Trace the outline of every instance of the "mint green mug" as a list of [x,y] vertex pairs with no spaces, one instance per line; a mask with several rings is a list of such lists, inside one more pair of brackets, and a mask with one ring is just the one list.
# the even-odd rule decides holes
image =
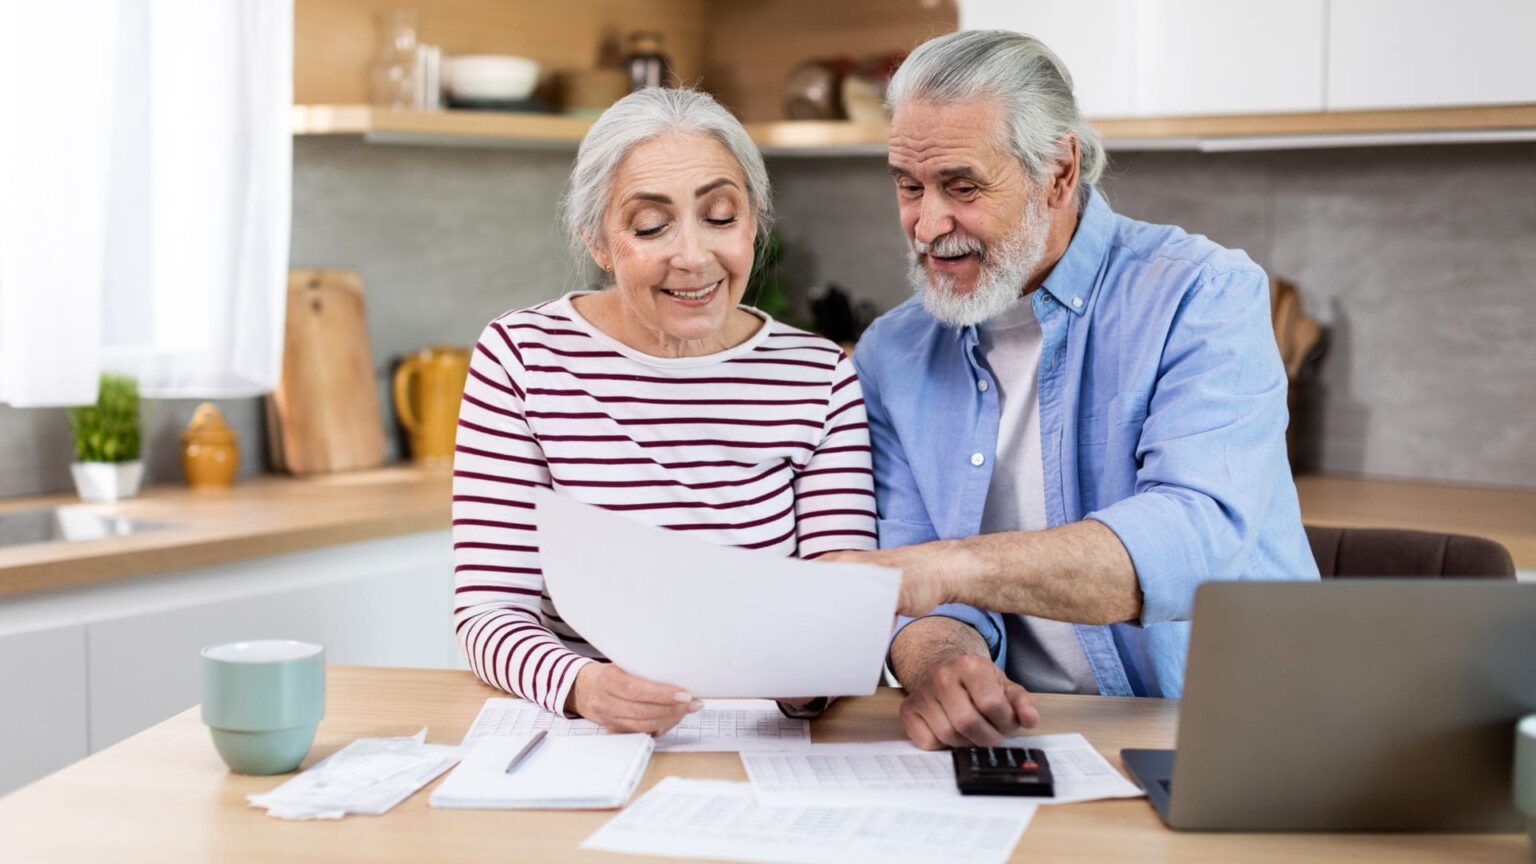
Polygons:
[[1513,776],[1514,796],[1517,809],[1524,814],[1533,846],[1536,846],[1536,713],[1525,717],[1518,722],[1516,727],[1515,756]]
[[209,646],[201,651],[202,714],[220,756],[234,773],[264,775],[286,773],[296,769],[310,749],[325,708],[325,663],[322,645],[288,640],[255,640]]

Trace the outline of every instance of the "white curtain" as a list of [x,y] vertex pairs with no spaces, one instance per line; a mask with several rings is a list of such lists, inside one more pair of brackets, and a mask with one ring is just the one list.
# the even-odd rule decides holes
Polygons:
[[[106,64],[65,94],[55,88],[17,87],[46,93],[25,116],[34,135],[19,155],[39,168],[0,222],[0,400],[16,405],[76,404],[93,400],[100,370],[131,374],[150,397],[225,397],[257,394],[272,389],[280,375],[289,236],[291,174],[292,0],[70,0],[28,5],[15,43],[26,57],[1,61],[38,71],[89,60]],[[83,17],[101,50],[88,50],[79,42]],[[38,205],[60,216],[42,223],[33,214]],[[99,173],[80,170],[87,155],[95,155]],[[5,166],[21,164],[2,148]]]

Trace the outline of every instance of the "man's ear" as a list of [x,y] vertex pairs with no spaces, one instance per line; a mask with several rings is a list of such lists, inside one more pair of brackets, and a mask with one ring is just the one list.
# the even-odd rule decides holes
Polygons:
[[1077,187],[1081,164],[1081,151],[1079,139],[1075,132],[1069,131],[1062,136],[1057,158],[1052,166],[1047,203],[1052,209],[1065,209],[1075,205]]

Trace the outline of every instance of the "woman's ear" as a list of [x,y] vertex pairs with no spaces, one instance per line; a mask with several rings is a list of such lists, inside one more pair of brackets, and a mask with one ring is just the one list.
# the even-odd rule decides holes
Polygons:
[[611,271],[612,267],[612,262],[611,257],[605,248],[593,242],[592,238],[587,235],[583,235],[583,242],[593,260],[599,268],[605,272]]

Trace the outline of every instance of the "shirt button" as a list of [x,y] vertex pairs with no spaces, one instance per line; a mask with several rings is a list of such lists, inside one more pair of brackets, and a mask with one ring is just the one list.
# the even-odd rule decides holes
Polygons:
[[1073,308],[1081,308],[1083,304],[1082,298],[1078,297],[1074,297],[1072,301]]
[[970,461],[973,466],[979,467],[983,465],[985,461],[984,454],[977,452],[970,457]]
[[981,379],[977,381],[977,389],[982,392],[986,392],[989,388],[989,383],[986,379]]

